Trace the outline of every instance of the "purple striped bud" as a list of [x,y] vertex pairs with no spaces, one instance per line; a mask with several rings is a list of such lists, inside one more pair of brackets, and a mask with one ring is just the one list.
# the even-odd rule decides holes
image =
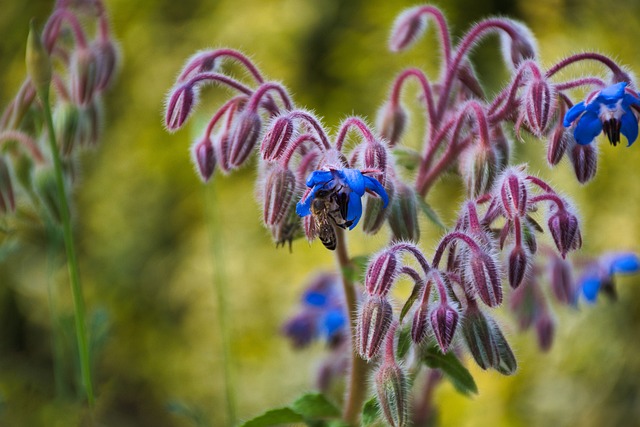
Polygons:
[[498,171],[499,172],[503,171],[506,168],[510,161],[510,154],[511,156],[513,142],[506,136],[500,126],[495,126],[491,128],[491,132],[490,136],[496,155]]
[[552,345],[555,333],[555,324],[553,320],[549,314],[545,310],[536,320],[535,325],[536,333],[538,341],[539,348],[544,352],[548,351]]
[[523,246],[515,246],[512,250],[509,256],[508,271],[508,277],[511,288],[515,289],[522,283],[528,268],[530,256],[524,248]]
[[231,149],[229,158],[230,162],[233,167],[238,167],[243,164],[251,153],[258,139],[261,129],[261,119],[257,112],[246,109],[237,114],[231,131],[230,142]]
[[406,373],[395,361],[391,361],[385,360],[378,369],[375,374],[374,379],[378,401],[387,422],[391,427],[401,427],[406,425],[408,421],[408,385]]
[[577,217],[566,209],[561,209],[549,217],[548,224],[549,229],[555,243],[562,257],[565,258],[567,253],[572,250],[578,250],[582,245],[582,239],[579,227],[579,222]]
[[399,181],[397,189],[397,193],[391,205],[391,209],[388,220],[392,233],[393,240],[401,240],[418,242],[420,234],[418,219],[418,204],[415,192],[412,188]]
[[537,55],[537,50],[535,38],[529,28],[519,22],[508,19],[500,19],[507,22],[511,28],[511,32],[500,32],[501,50],[506,64],[516,70],[522,62],[529,59],[535,59]]
[[381,137],[387,141],[390,147],[397,145],[405,132],[408,119],[407,113],[400,103],[393,103],[389,102],[382,106],[378,113],[376,126],[380,133]]
[[482,301],[489,307],[494,307],[501,304],[503,296],[500,278],[496,264],[492,257],[486,253],[478,251],[472,251],[471,256],[468,262],[468,271],[467,276],[475,288]]
[[478,197],[490,191],[495,182],[498,174],[499,168],[498,158],[494,149],[491,145],[477,141],[471,146],[465,150],[459,158],[458,166],[466,187],[468,196],[473,198]]
[[550,166],[554,166],[559,163],[567,150],[569,143],[573,137],[571,132],[567,131],[564,127],[560,125],[555,128],[549,139],[547,147],[547,160]]
[[98,64],[94,51],[87,48],[79,48],[73,52],[70,61],[69,69],[71,93],[71,99],[79,105],[86,105],[92,100],[97,86]]
[[427,337],[429,322],[428,324],[428,319],[429,307],[428,302],[422,302],[418,307],[413,317],[412,322],[411,334],[412,340],[415,344],[419,344]]
[[373,142],[371,143],[366,143],[363,155],[363,163],[365,169],[372,169],[379,170],[380,173],[372,175],[371,176],[378,180],[382,184],[384,185],[386,180],[386,175],[388,156],[387,148],[383,143],[377,142]]
[[512,168],[501,175],[499,180],[500,200],[503,212],[506,218],[512,219],[526,215],[527,209],[528,189],[523,176],[516,169]]
[[555,113],[557,96],[554,86],[545,79],[533,79],[525,88],[523,97],[524,103],[524,114],[530,130],[536,137],[542,137],[545,133],[548,123]]
[[367,297],[360,309],[356,329],[356,345],[359,356],[368,361],[375,357],[384,341],[392,321],[393,316],[392,307],[386,298],[376,295]]
[[311,214],[302,218],[303,227],[305,235],[308,241],[311,242],[318,236],[318,231],[316,226],[316,222]]
[[113,80],[114,75],[115,75],[119,58],[118,51],[114,42],[110,39],[100,39],[92,45],[91,48],[96,58],[97,63],[96,86],[96,90],[101,91],[107,88]]
[[430,318],[435,337],[443,353],[446,353],[453,339],[458,322],[459,316],[457,311],[447,303],[441,302],[437,309],[432,311]]
[[580,183],[584,184],[594,178],[597,170],[597,144],[593,143],[585,145],[576,144],[575,140],[569,147],[568,155],[573,166],[576,177]]
[[384,201],[379,197],[368,197],[366,198],[362,224],[363,231],[368,234],[376,234],[382,227],[389,216],[394,198],[395,188],[391,178],[385,181],[384,187],[390,201],[385,208],[384,205]]
[[407,49],[421,37],[427,26],[427,20],[425,15],[420,12],[420,6],[404,10],[396,19],[394,23],[389,42],[389,49],[393,52],[398,52]]
[[552,292],[558,302],[568,305],[572,305],[575,304],[576,298],[571,266],[567,261],[561,258],[554,256],[550,263],[550,268],[551,272],[550,283]]
[[278,163],[271,168],[266,177],[264,188],[264,202],[263,207],[264,211],[263,220],[267,226],[271,226],[281,222],[287,212],[288,213],[294,200],[294,196],[296,188],[296,181],[294,173],[289,169],[284,167]]
[[11,212],[15,211],[15,201],[12,183],[8,164],[4,157],[0,157],[0,213],[4,213]]
[[192,86],[190,85],[183,84],[171,91],[166,107],[165,118],[165,126],[169,132],[174,132],[182,127],[193,110],[195,103],[196,95]]
[[365,276],[365,288],[370,295],[386,296],[397,276],[399,267],[396,252],[389,250],[385,250],[374,257],[368,266]]
[[499,357],[495,340],[492,333],[491,327],[484,314],[475,307],[469,307],[463,317],[462,324],[462,334],[469,350],[477,364],[484,370],[497,365]]
[[293,134],[294,126],[292,120],[283,116],[275,119],[264,136],[260,149],[263,159],[268,160],[275,160],[281,157],[285,152],[291,140]]
[[208,135],[205,135],[193,144],[192,149],[192,160],[197,170],[199,176],[205,183],[209,181],[214,172],[216,164],[216,158],[213,145]]
[[222,173],[226,175],[230,172],[233,168],[230,163],[230,134],[228,129],[223,129],[215,138],[214,146],[215,156],[217,160],[217,165]]

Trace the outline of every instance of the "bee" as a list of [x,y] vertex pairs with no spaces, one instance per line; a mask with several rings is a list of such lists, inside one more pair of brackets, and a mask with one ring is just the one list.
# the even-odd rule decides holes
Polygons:
[[317,229],[318,236],[325,247],[330,250],[335,250],[337,245],[337,238],[334,225],[344,228],[348,227],[354,222],[346,220],[348,196],[344,193],[340,193],[338,188],[330,191],[324,190],[318,191],[311,205],[311,211],[314,222]]

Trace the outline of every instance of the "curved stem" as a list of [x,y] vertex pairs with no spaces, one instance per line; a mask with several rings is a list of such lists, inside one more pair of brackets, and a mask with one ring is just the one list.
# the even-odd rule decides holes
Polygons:
[[490,123],[496,123],[512,112],[516,105],[515,103],[518,90],[520,87],[526,71],[530,72],[537,79],[543,78],[538,66],[534,61],[528,60],[522,63],[518,68],[517,72],[510,85],[501,92],[494,100],[490,106],[489,109],[490,114],[488,119]]
[[344,405],[343,412],[343,420],[352,426],[358,426],[362,408],[366,395],[367,380],[366,375],[368,370],[368,366],[366,361],[360,358],[355,350],[355,343],[357,315],[357,295],[355,285],[345,273],[346,269],[352,268],[352,264],[348,254],[346,238],[342,229],[338,227],[334,227],[337,239],[336,254],[340,274],[342,279],[345,298],[351,333],[351,364],[349,372],[349,380],[347,388],[347,394]]
[[478,244],[468,235],[462,232],[455,231],[448,234],[443,238],[439,244],[434,256],[432,264],[432,268],[437,268],[444,252],[447,246],[451,243],[456,240],[460,240],[464,242],[471,250],[476,251],[482,251]]
[[342,124],[337,138],[335,144],[336,149],[341,152],[347,134],[351,127],[356,127],[364,137],[367,143],[375,143],[375,138],[373,134],[369,128],[364,122],[364,121],[357,117],[348,117]]
[[432,88],[426,76],[420,69],[415,68],[411,68],[403,71],[396,79],[393,85],[390,100],[392,107],[394,107],[399,103],[402,86],[409,77],[415,77],[419,82],[421,86],[427,107],[427,124],[432,134],[434,130],[433,123],[435,116],[435,109]]
[[46,42],[47,49],[50,53],[59,34],[62,21],[65,20],[71,28],[74,34],[77,45],[81,48],[87,48],[87,43],[86,36],[76,15],[66,9],[57,9],[52,14],[43,32],[45,35],[44,39]]
[[566,90],[571,89],[582,86],[588,85],[595,86],[600,88],[604,88],[606,86],[605,82],[601,79],[593,77],[588,77],[584,78],[581,78],[554,85],[558,91]]
[[601,54],[592,52],[587,52],[585,53],[576,54],[562,60],[547,71],[546,76],[548,78],[552,76],[564,68],[574,63],[586,60],[593,60],[601,63],[607,67],[615,74],[627,75],[611,58]]
[[253,92],[250,88],[244,85],[238,81],[223,74],[217,73],[200,73],[195,76],[189,80],[185,85],[192,86],[200,82],[215,82],[222,83],[247,95],[251,95]]
[[288,117],[292,119],[301,119],[311,125],[318,135],[322,143],[327,150],[331,148],[328,138],[324,130],[316,118],[310,114],[304,111],[300,110],[294,110],[287,114]]
[[536,203],[542,201],[549,201],[555,203],[559,209],[564,210],[565,206],[564,202],[557,194],[553,193],[547,193],[533,197],[530,201],[532,203]]
[[444,58],[444,62],[445,66],[450,62],[451,56],[451,41],[447,23],[446,19],[442,13],[438,8],[429,5],[421,6],[418,12],[421,14],[430,14],[434,19],[437,23],[441,38],[442,44],[442,51]]
[[288,149],[282,157],[282,165],[286,168],[288,168],[289,163],[295,152],[300,146],[306,142],[311,142],[321,151],[325,150],[321,143],[314,135],[310,134],[301,135],[289,145]]
[[226,56],[236,60],[243,64],[256,81],[256,82],[260,84],[264,83],[264,79],[255,65],[242,53],[232,49],[225,48],[212,51],[200,53],[186,65],[178,78],[178,81],[182,81],[189,77],[190,74],[205,62],[210,61],[214,61],[219,57],[224,57]]
[[209,137],[211,134],[215,126],[225,113],[233,107],[235,108],[242,99],[247,99],[243,96],[236,96],[228,101],[221,107],[217,110],[213,117],[209,121],[205,131],[205,136]]
[[259,105],[262,98],[270,91],[276,91],[279,95],[284,105],[286,110],[292,110],[292,104],[290,99],[285,89],[280,85],[276,83],[265,83],[260,86],[256,90],[251,97],[248,104],[248,109],[252,111],[256,111]]
[[0,146],[4,145],[6,142],[14,140],[19,142],[28,152],[35,161],[39,164],[43,164],[45,161],[44,157],[42,153],[33,139],[28,135],[23,132],[16,130],[8,130],[0,132]]
[[56,184],[58,191],[66,252],[73,301],[76,336],[78,346],[81,376],[84,389],[90,407],[94,406],[94,398],[85,320],[85,312],[84,299],[81,286],[77,259],[71,224],[70,211],[66,191],[64,185],[62,167],[55,136],[49,100],[48,86],[47,89],[38,93],[42,103],[43,107],[51,153],[53,159]]

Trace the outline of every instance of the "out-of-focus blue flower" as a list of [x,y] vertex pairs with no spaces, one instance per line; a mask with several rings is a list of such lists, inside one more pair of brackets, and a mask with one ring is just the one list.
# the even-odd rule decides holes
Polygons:
[[636,253],[610,253],[602,256],[586,269],[585,272],[578,282],[578,286],[587,301],[593,303],[595,302],[599,293],[604,291],[615,297],[614,274],[628,274],[640,271],[640,259]]
[[346,168],[341,169],[318,170],[311,173],[306,181],[306,185],[310,189],[300,202],[296,205],[296,210],[299,216],[303,217],[311,214],[311,207],[314,200],[318,198],[326,198],[328,209],[332,209],[328,214],[339,227],[353,229],[357,224],[362,214],[362,205],[361,198],[367,190],[381,196],[385,208],[388,203],[388,197],[384,188],[376,179],[364,174],[359,170]]
[[308,345],[315,339],[324,339],[331,345],[336,345],[346,336],[348,328],[348,322],[346,310],[340,287],[340,282],[335,274],[323,273],[313,279],[301,299],[302,305],[300,311],[286,322],[283,328],[283,332],[292,342],[295,348],[302,348]]
[[620,140],[620,132],[626,137],[629,146],[638,138],[638,119],[630,106],[640,106],[640,99],[637,93],[627,88],[627,82],[620,82],[596,92],[587,98],[587,100],[574,105],[565,115],[563,125],[568,127],[575,123],[573,134],[577,143],[583,145],[589,144],[604,130],[611,144],[615,146]]

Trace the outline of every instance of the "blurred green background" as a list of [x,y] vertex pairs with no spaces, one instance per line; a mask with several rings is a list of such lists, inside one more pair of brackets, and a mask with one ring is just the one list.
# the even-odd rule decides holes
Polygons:
[[[207,89],[200,113],[185,130],[169,136],[162,127],[163,101],[185,59],[200,48],[229,46],[247,52],[269,77],[287,84],[298,105],[315,110],[333,129],[342,118],[353,113],[373,118],[388,90],[391,78],[405,66],[422,66],[435,79],[438,61],[434,29],[409,54],[391,55],[385,45],[395,15],[415,2],[374,0],[302,0],[146,1],[108,0],[113,26],[125,58],[116,84],[106,96],[106,122],[102,145],[83,156],[80,184],[74,195],[81,274],[92,325],[98,425],[112,426],[190,426],[188,417],[168,411],[168,404],[178,402],[198,413],[212,426],[224,425],[223,383],[210,231],[212,214],[218,218],[216,237],[222,243],[232,340],[233,367],[238,416],[244,420],[274,406],[282,406],[313,387],[313,378],[325,351],[319,344],[303,352],[294,352],[278,332],[283,321],[294,312],[304,281],[313,272],[334,266],[331,254],[318,243],[295,242],[293,252],[277,249],[261,225],[259,204],[254,200],[254,169],[249,166],[227,178],[219,175],[205,187],[194,174],[188,149],[198,124],[226,94]],[[640,289],[638,277],[619,280],[619,302],[600,300],[596,306],[582,306],[577,310],[555,307],[557,330],[555,346],[545,355],[537,350],[533,333],[518,334],[506,311],[501,317],[519,360],[520,371],[510,379],[472,366],[481,393],[473,398],[460,397],[448,383],[436,392],[442,426],[640,426]],[[72,426],[87,418],[74,396],[72,310],[65,269],[49,265],[42,241],[10,253],[0,267],[0,426]],[[640,3],[636,1],[563,0],[515,1],[504,0],[434,1],[446,12],[456,37],[480,18],[498,14],[525,21],[537,36],[543,65],[548,66],[570,53],[591,50],[607,53],[635,71],[640,70]],[[575,201],[581,212],[586,253],[595,254],[608,249],[640,250],[640,194],[637,185],[640,148],[611,147],[601,140],[598,177],[585,187],[577,184],[567,161],[552,170],[545,164],[545,144],[529,139],[526,144],[516,143],[515,162],[531,161],[531,171],[545,177]],[[54,2],[5,0],[0,15],[0,105],[6,106],[24,77],[24,49],[29,19],[43,24]],[[490,93],[495,93],[508,78],[498,52],[497,38],[491,38],[474,52],[475,65]],[[460,200],[459,181],[451,175],[439,184],[428,200],[449,221]],[[384,243],[385,235],[365,240],[358,229],[350,233],[353,254],[371,253]],[[425,221],[422,245],[430,254],[439,232]],[[53,289],[59,340],[52,341],[52,315],[48,294]],[[64,375],[56,381],[53,372],[56,347],[64,363]]]

